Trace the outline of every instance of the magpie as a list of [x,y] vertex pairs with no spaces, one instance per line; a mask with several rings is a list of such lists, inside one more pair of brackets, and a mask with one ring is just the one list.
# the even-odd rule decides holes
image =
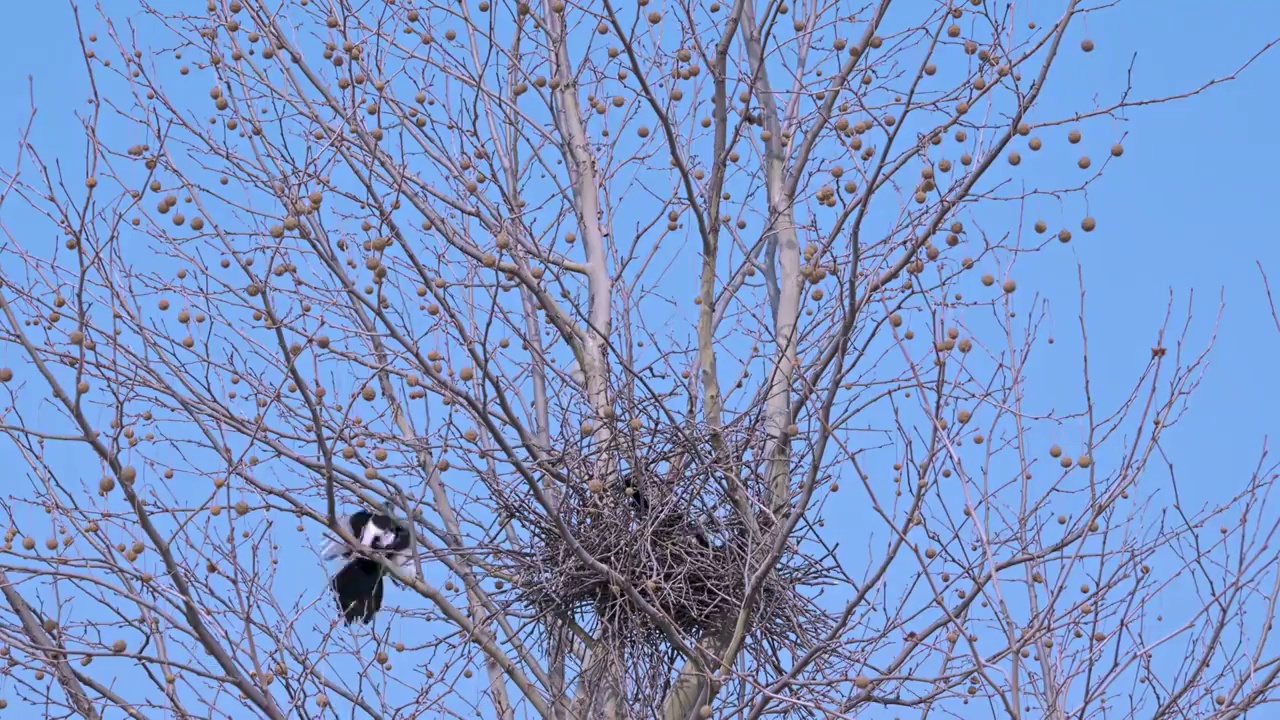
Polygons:
[[[378,560],[361,554],[341,541],[333,541],[323,554],[326,561],[342,557],[348,560],[331,579],[330,584],[346,626],[354,622],[369,623],[382,605],[385,568]],[[388,514],[359,510],[343,520],[365,553],[382,556],[406,575],[411,577],[415,575],[411,549],[411,537],[408,530]]]
[[[651,505],[644,490],[635,483],[634,476],[628,475],[624,480],[624,491],[631,499],[638,517],[645,518],[651,510]],[[681,511],[672,511],[660,519],[660,523],[667,526],[668,531],[678,527],[689,518]],[[709,540],[703,523],[695,519],[692,523],[695,529],[693,538],[702,548],[710,549],[712,546]]]

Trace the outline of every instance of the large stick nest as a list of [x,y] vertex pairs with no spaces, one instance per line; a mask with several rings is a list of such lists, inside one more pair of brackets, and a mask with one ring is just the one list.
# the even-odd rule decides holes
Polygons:
[[[555,460],[555,475],[565,479],[546,488],[558,497],[558,518],[526,499],[522,507],[509,506],[505,511],[528,529],[528,546],[516,558],[513,570],[520,599],[542,612],[570,618],[594,631],[624,653],[638,645],[656,650],[667,643],[671,629],[690,639],[719,624],[735,622],[749,603],[750,645],[772,644],[794,633],[808,611],[808,602],[795,591],[814,566],[807,562],[794,563],[794,551],[788,550],[773,567],[760,572],[769,555],[773,520],[765,508],[765,481],[758,437],[739,430],[723,429],[714,434],[706,426],[656,427],[640,432],[620,424],[609,442],[580,445]],[[620,576],[612,579],[582,556],[583,552]],[[748,593],[748,584],[758,575],[757,589]],[[624,590],[628,584],[638,597]]]

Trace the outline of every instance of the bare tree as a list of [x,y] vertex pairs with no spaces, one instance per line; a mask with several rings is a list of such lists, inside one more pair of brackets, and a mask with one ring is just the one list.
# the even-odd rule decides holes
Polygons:
[[[1271,458],[1205,508],[1186,505],[1160,437],[1185,411],[1209,353],[1169,316],[1128,396],[1093,396],[1082,289],[1079,409],[1056,413],[1028,395],[1029,363],[1048,341],[1048,303],[1016,285],[1015,261],[1096,230],[1079,199],[1123,153],[1122,137],[1095,136],[1088,122],[1200,92],[1249,66],[1169,98],[1120,97],[1058,118],[1038,109],[1043,92],[1094,44],[1073,28],[1113,3],[1060,0],[1047,22],[1027,22],[1025,2],[788,3],[784,1],[438,4],[424,0],[210,0],[204,14],[142,1],[76,20],[93,93],[85,112],[84,174],[25,140],[0,176],[0,210],[38,218],[41,233],[3,228],[0,339],[13,366],[3,370],[3,430],[15,465],[3,502],[9,526],[0,560],[5,697],[57,717],[726,717],[1234,718],[1274,700],[1280,657],[1270,626],[1280,592]],[[353,508],[387,506],[413,528],[416,578],[394,573],[385,610],[370,629],[344,627],[325,586],[316,544]],[[1028,177],[1038,150],[1065,137],[1079,177],[1071,186],[1047,188]],[[1191,598],[1184,618],[1154,618],[1158,599]],[[1071,221],[1063,228],[1024,214],[1049,204]],[[1037,444],[1047,430],[1066,447]]]

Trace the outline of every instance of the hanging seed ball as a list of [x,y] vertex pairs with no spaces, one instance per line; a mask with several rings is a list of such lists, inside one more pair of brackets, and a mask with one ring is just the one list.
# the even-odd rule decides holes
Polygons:
[[1092,216],[1088,216],[1083,219],[1081,223],[1081,227],[1084,231],[1089,232],[1093,231],[1096,227],[1096,221]]
[[1037,220],[1034,226],[1034,229],[1036,233],[1042,234],[1047,231],[1047,224],[1042,220]]
[[995,281],[994,277],[990,274],[985,274],[981,277],[981,281],[984,286],[989,286],[993,285]]
[[1084,454],[1079,457],[1076,461],[1077,465],[1082,468],[1087,468],[1091,466],[1092,460],[1090,455]]
[[701,718],[710,718],[712,714],[712,709],[710,705],[704,705],[699,709],[699,714]]
[[119,475],[121,481],[125,483],[132,483],[136,478],[136,469],[132,466],[123,466]]
[[1081,133],[1077,130],[1071,130],[1068,134],[1068,140],[1071,144],[1075,144],[1079,143],[1082,138]]
[[1042,147],[1042,142],[1040,138],[1031,138],[1028,143],[1028,146],[1031,150],[1036,151],[1040,150]]
[[1070,231],[1066,229],[1062,229],[1058,234],[1058,239],[1063,243],[1067,243],[1072,239],[1072,235]]
[[1060,464],[1063,469],[1068,469],[1072,466],[1073,462],[1071,458],[1067,456],[1063,456],[1060,460]]
[[1008,158],[1009,164],[1015,166],[1019,165],[1021,161],[1021,157],[1019,153],[1015,151],[1009,153]]
[[24,549],[29,550],[34,550],[35,546],[35,542],[34,538],[28,537],[23,539],[22,545]]
[[633,418],[628,424],[633,431],[641,429],[642,425],[641,421],[637,418]]
[[855,678],[854,682],[855,686],[861,689],[865,689],[869,687],[871,683],[869,678],[862,675],[860,675]]
[[1119,157],[1123,155],[1124,149],[1121,144],[1117,143],[1118,144],[1113,144],[1110,150],[1112,157]]
[[102,493],[107,493],[111,491],[115,488],[115,480],[110,477],[102,477],[99,483],[99,488]]
[[9,368],[5,367],[6,368],[0,368],[0,382],[7,383],[13,379],[14,375],[13,371]]
[[1095,46],[1093,41],[1089,39],[1084,39],[1081,43],[1081,49],[1085,52],[1091,52]]
[[649,129],[645,126],[639,126],[637,133],[640,138],[647,138],[649,134]]
[[462,368],[459,374],[461,380],[466,381],[470,381],[474,376],[474,370],[470,367]]
[[1031,128],[1028,123],[1019,123],[1015,131],[1020,135],[1025,136],[1029,135]]
[[117,640],[113,642],[113,643],[111,648],[113,652],[118,654],[125,652],[127,646],[124,640]]
[[1082,169],[1088,169],[1091,164],[1091,160],[1086,156],[1082,156],[1078,161],[1078,166]]
[[593,478],[588,483],[588,488],[591,493],[595,494],[599,494],[603,492],[604,488],[603,482],[599,479]]
[[1050,456],[1056,458],[1060,457],[1062,454],[1062,450],[1060,446],[1055,444],[1050,447],[1049,452]]

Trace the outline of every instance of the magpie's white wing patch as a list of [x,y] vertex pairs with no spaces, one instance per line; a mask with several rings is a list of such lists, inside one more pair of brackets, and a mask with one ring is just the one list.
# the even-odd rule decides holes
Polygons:
[[[344,516],[339,520],[340,524],[346,527],[362,546],[369,549],[388,547],[388,539],[394,537],[394,532],[379,528],[373,520],[371,514],[365,511],[360,511],[350,515]],[[340,537],[330,537],[322,553],[323,560],[329,561],[342,557],[349,557],[353,555],[353,548]]]
[[380,527],[378,521],[382,517],[378,517],[371,521],[366,523],[358,536],[361,545],[371,549],[388,550],[393,549],[397,534],[394,526]]
[[[410,534],[389,516],[360,511],[341,518],[340,523],[348,528],[363,549],[376,551],[404,573],[411,576],[417,575],[413,566]],[[326,561],[342,558],[351,558],[356,555],[355,549],[340,538],[329,537],[321,557]]]
[[347,554],[347,549],[346,544],[329,538],[322,552],[322,558],[326,561],[331,561]]
[[[348,544],[343,541],[340,537],[336,538],[326,534],[327,541],[322,552],[322,558],[326,561],[331,561],[341,557],[345,557],[351,554]],[[353,525],[353,517],[350,515],[340,517],[339,524],[345,526],[350,529]]]
[[390,559],[400,573],[409,579],[415,579],[417,575],[416,568],[411,551],[407,550],[394,554]]

